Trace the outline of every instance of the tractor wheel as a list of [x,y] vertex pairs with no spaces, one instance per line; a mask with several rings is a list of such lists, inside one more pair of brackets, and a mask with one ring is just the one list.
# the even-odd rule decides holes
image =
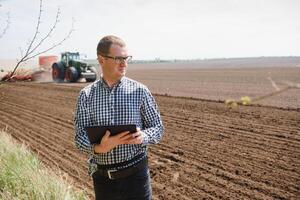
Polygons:
[[69,67],[68,69],[67,67],[65,78],[67,82],[76,82],[78,79],[78,72],[76,68],[74,67]]
[[90,69],[94,74],[95,72],[96,77],[95,75],[95,78],[86,78],[86,82],[94,82],[97,78],[97,71],[95,67],[90,67]]
[[52,66],[52,77],[53,81],[58,82],[62,82],[64,80],[65,74],[64,67],[59,63],[54,63]]

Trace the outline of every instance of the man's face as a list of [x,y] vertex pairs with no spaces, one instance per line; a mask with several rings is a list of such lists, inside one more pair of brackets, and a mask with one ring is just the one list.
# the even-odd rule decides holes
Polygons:
[[[128,63],[124,62],[124,61],[118,64],[115,60],[111,58],[107,58],[102,56],[98,56],[98,60],[102,67],[102,69],[103,75],[107,77],[108,78],[116,79],[120,79],[123,76],[125,76],[127,64]],[[128,53],[126,47],[122,47],[118,45],[114,44],[112,44],[110,48],[110,53],[106,56],[115,57],[127,57],[128,55]]]

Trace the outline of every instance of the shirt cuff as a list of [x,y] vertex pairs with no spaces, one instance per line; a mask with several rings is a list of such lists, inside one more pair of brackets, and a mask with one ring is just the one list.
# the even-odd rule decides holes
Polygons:
[[141,131],[142,133],[143,141],[142,142],[142,146],[148,145],[149,143],[149,139],[150,139],[148,135],[143,131]]

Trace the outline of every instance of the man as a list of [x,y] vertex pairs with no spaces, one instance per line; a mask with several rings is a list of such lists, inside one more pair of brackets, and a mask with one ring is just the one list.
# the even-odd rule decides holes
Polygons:
[[[128,54],[126,46],[122,39],[115,36],[106,36],[99,41],[97,48],[97,58],[102,70],[102,76],[95,82],[81,90],[78,98],[77,107],[75,115],[75,143],[77,147],[81,152],[85,152],[90,155],[89,164],[89,172],[93,179],[95,193],[96,199],[108,200],[113,199],[131,200],[136,199],[142,200],[151,199],[151,193],[150,176],[147,159],[147,145],[151,144],[155,144],[159,142],[163,133],[163,126],[157,106],[153,97],[147,87],[140,83],[129,78],[125,77],[126,70],[128,62],[131,58]],[[109,131],[104,135],[99,144],[91,145],[87,136],[85,127],[103,125],[119,125],[123,124],[136,124],[138,132],[131,134],[126,131],[111,137]]]

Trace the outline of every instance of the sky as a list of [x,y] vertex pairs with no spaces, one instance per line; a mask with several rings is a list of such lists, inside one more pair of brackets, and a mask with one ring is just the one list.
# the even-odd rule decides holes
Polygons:
[[[300,0],[294,0],[168,0],[55,0],[44,0],[41,21],[41,27],[37,41],[47,34],[55,19],[57,8],[61,9],[60,20],[50,39],[39,49],[41,51],[64,38],[72,27],[72,19],[75,20],[74,31],[69,39],[60,46],[44,55],[57,55],[61,52],[68,51],[78,51],[86,55],[90,59],[96,58],[96,45],[104,35],[115,35],[121,37],[127,44],[129,52],[135,59],[194,59],[217,58],[276,56],[300,56]],[[24,52],[28,43],[33,36],[37,22],[40,0],[0,0],[0,34],[5,24],[8,11],[10,18],[9,28],[4,36],[0,40],[0,59],[12,59],[21,57],[20,48]]]

